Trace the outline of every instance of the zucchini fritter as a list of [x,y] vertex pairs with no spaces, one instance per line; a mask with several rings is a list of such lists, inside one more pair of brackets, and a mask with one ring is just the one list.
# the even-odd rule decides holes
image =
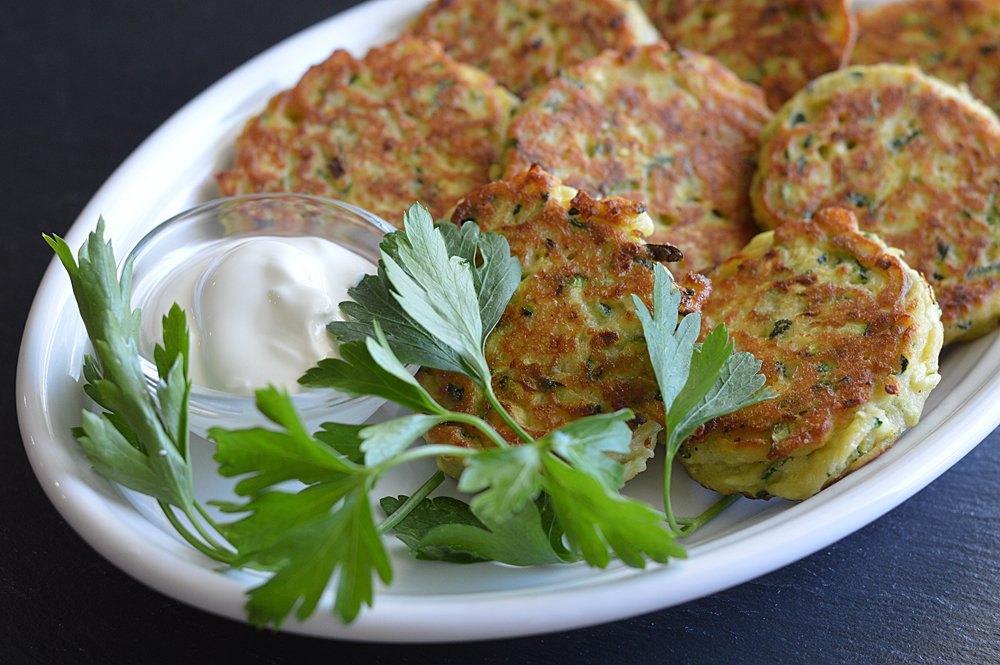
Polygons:
[[858,40],[850,60],[857,64],[875,64],[885,62],[917,65],[925,72],[955,85],[966,83],[971,92],[1000,114],[1000,0],[910,0],[866,9],[858,12]]
[[234,168],[217,175],[224,196],[275,190],[318,195],[349,202],[396,224],[414,200],[422,202],[436,219],[443,217],[466,192],[489,181],[489,171],[499,157],[510,115],[518,100],[479,69],[452,61],[434,41],[404,39],[371,50],[362,61],[339,49],[326,61],[311,68],[294,88],[273,97],[264,113],[249,122],[238,140]]
[[424,9],[408,29],[408,33],[441,42],[449,56],[481,68],[522,98],[557,75],[560,70],[595,56],[607,49],[620,50],[657,41],[659,34],[635,0],[504,0],[437,0]]
[[995,328],[1000,310],[1000,121],[992,111],[968,93],[929,76],[912,67],[885,64],[847,68],[821,77],[790,100],[763,132],[757,173],[750,193],[756,218],[764,228],[773,228],[831,206],[847,207],[857,215],[862,230],[878,233],[889,245],[903,250],[907,263],[924,275],[933,287],[942,311],[946,342],[971,340]]
[[645,203],[656,229],[652,242],[669,242],[685,252],[678,271],[699,270],[721,262],[744,246],[756,232],[748,196],[760,130],[771,117],[760,89],[739,79],[711,58],[691,52],[672,52],[663,42],[618,54],[607,52],[563,73],[526,101],[510,124],[505,165],[507,178],[535,164],[563,179],[566,184],[594,196],[614,195]]
[[[492,384],[499,401],[532,436],[540,436],[581,417],[626,408],[634,410],[632,453],[622,460],[626,479],[644,469],[664,419],[663,404],[657,400],[658,386],[631,297],[635,293],[649,306],[652,297],[655,263],[676,256],[676,248],[643,244],[638,235],[649,231],[650,222],[641,205],[614,197],[595,200],[536,168],[507,181],[496,182],[473,191],[458,207],[451,219],[457,224],[474,220],[483,230],[501,233],[523,265],[522,280],[486,344],[486,358],[493,373]],[[417,379],[446,408],[483,417],[512,444],[520,441],[492,410],[476,386],[461,375],[422,368]],[[435,427],[427,436],[428,442],[480,448],[493,445],[473,429],[451,424]],[[682,313],[691,312],[707,294],[707,283],[703,278],[683,294]],[[449,475],[460,475],[461,461],[445,459],[440,462]]]
[[749,351],[760,361],[767,380],[764,388],[778,396],[712,421],[686,441],[679,454],[688,473],[697,481],[724,494],[742,493],[750,497],[804,499],[874,458],[893,444],[904,428],[917,423],[925,400],[940,378],[937,372],[942,333],[938,310],[927,282],[873,235],[860,233],[853,214],[836,208],[820,211],[811,220],[790,222],[756,237],[745,250],[709,273],[713,291],[702,309],[702,333],[725,322],[738,351]]
[[855,37],[855,19],[846,0],[640,0],[652,20],[670,44],[711,55],[743,79],[759,85],[765,90],[769,107],[775,110],[812,79],[846,64]]

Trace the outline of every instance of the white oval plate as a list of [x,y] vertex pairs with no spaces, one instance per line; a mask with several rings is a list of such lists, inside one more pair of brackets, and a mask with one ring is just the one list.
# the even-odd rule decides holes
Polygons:
[[[500,638],[574,628],[625,618],[688,601],[752,579],[815,552],[876,519],[918,491],[955,463],[1000,423],[999,335],[994,334],[946,353],[941,362],[942,383],[929,397],[921,423],[907,432],[892,449],[867,466],[804,503],[741,501],[686,541],[689,558],[639,570],[613,564],[605,571],[574,565],[519,569],[498,564],[457,565],[415,561],[395,539],[387,538],[395,569],[393,586],[377,589],[374,609],[364,610],[352,625],[343,626],[328,612],[333,602],[328,594],[307,622],[286,621],[282,629],[311,635],[375,641],[443,641]],[[93,472],[70,433],[84,407],[79,368],[87,341],[64,270],[53,259],[34,301],[21,347],[17,378],[18,410],[24,443],[38,480],[62,515],[98,552],[131,575],[167,595],[216,614],[242,620],[246,591],[264,579],[251,573],[217,571],[216,564],[183,543],[146,499],[121,490]],[[326,58],[334,44],[360,55],[371,45],[390,40],[424,0],[376,0],[324,21],[256,57],[195,98],[154,133],[121,165],[86,207],[66,237],[71,247],[78,247],[102,214],[120,256],[158,222],[219,194],[212,175],[231,163],[233,141],[247,119],[260,111],[272,95],[294,84],[309,66]],[[216,475],[209,443],[194,443],[198,499],[232,499],[231,483]],[[678,471],[676,498],[682,514],[696,514],[717,496],[698,487]],[[377,497],[409,492],[429,476],[432,466],[402,470],[379,485]],[[654,466],[629,484],[629,494],[655,502],[663,471]]]

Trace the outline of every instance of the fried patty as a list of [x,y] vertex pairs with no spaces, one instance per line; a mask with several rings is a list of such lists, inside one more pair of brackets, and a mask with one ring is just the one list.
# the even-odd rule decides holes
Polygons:
[[670,44],[712,55],[743,79],[764,87],[769,107],[776,110],[798,90],[815,77],[838,68],[847,62],[855,34],[855,23],[848,1],[841,0],[640,0],[652,20]]
[[[530,435],[538,437],[582,417],[627,408],[634,411],[632,453],[622,458],[626,480],[645,468],[664,420],[663,403],[657,400],[658,386],[631,296],[636,293],[649,307],[653,291],[654,265],[677,252],[674,248],[644,244],[639,237],[652,224],[639,204],[615,197],[595,200],[536,168],[507,181],[496,182],[473,191],[457,208],[451,220],[458,224],[475,221],[483,230],[502,234],[523,266],[522,279],[486,345],[486,358],[493,374],[491,384],[501,404]],[[451,410],[473,414],[485,419],[513,445],[520,440],[497,416],[476,386],[464,376],[424,368],[417,375],[419,381],[439,403]],[[474,429],[452,424],[435,427],[427,436],[428,442],[483,448],[493,445]],[[707,281],[703,279],[683,295],[681,313],[691,312],[707,295]],[[442,460],[444,470],[456,477],[462,472],[461,460]]]
[[744,246],[756,232],[748,196],[760,130],[771,116],[759,87],[743,82],[710,57],[686,51],[671,51],[665,43],[631,49],[621,54],[605,53],[563,73],[525,102],[510,124],[505,177],[510,177],[536,163],[568,184],[593,196],[614,195],[645,203],[656,230],[651,242],[670,242],[686,254],[677,270],[699,270],[723,261]]
[[478,69],[451,60],[436,43],[418,39],[402,39],[371,51],[360,61],[341,49],[306,73],[296,87],[273,97],[264,113],[249,122],[238,140],[234,167],[217,175],[223,196],[274,190],[320,195],[354,204],[397,224],[413,201],[421,201],[436,218],[442,218],[466,192],[489,181],[490,169],[499,158],[511,113],[518,103],[515,97]]
[[651,43],[659,40],[659,35],[635,0],[589,0],[585,2],[570,0],[438,0],[429,5],[408,28],[408,33],[437,40],[443,44],[447,53],[457,60],[475,65],[492,75],[502,84],[522,98],[557,75],[560,70],[593,57],[607,49],[622,50],[635,45]]
[[875,64],[885,62],[916,65],[926,72],[955,85],[966,83],[971,91],[995,111],[1000,113],[1000,0],[912,0],[865,9],[858,13],[858,40],[850,60],[858,64]]
[[766,390],[778,396],[712,421],[686,441],[679,454],[688,473],[701,484],[725,494],[741,493],[751,497],[805,499],[884,452],[905,429],[918,421],[925,399],[940,378],[937,373],[942,334],[938,308],[926,281],[874,235],[859,233],[855,217],[845,209],[823,209],[810,220],[793,221],[756,237],[745,250],[708,274],[714,287],[702,310],[702,333],[725,323],[738,350],[751,352],[762,364]]
[[854,211],[863,230],[877,233],[891,246],[904,250],[907,263],[923,274],[933,286],[942,311],[946,342],[971,340],[995,328],[1000,310],[1000,122],[994,113],[968,93],[926,75],[915,68],[895,65],[850,68],[823,76],[793,98],[763,132],[758,171],[750,194],[757,220],[767,229],[808,216],[825,207],[840,206]]

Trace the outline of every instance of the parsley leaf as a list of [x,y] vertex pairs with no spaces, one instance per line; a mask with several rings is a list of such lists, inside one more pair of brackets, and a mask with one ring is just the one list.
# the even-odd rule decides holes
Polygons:
[[[497,561],[513,566],[531,566],[579,561],[578,557],[564,547],[561,541],[563,532],[558,527],[551,501],[544,494],[534,501],[530,501],[508,519],[498,522],[479,518],[465,501],[445,496],[424,500],[396,526],[396,536],[414,551],[419,559],[457,563],[477,563],[483,561]],[[389,515],[393,514],[408,497],[382,498],[382,509]]]
[[[684,440],[703,424],[715,418],[774,397],[771,393],[760,391],[766,381],[765,376],[759,373],[762,363],[747,352],[733,353],[733,346],[724,325],[720,325],[709,334],[692,361],[692,372],[679,399],[672,406],[668,415],[666,429],[669,453],[674,454]],[[705,377],[715,377],[713,382]]]
[[556,457],[548,454],[544,459],[546,486],[559,522],[574,548],[578,548],[587,562],[593,566],[606,567],[609,561],[608,546],[629,566],[642,568],[645,564],[643,554],[658,562],[665,562],[671,557],[686,557],[684,550],[674,542],[674,534],[663,526],[662,516],[647,504],[624,497],[602,485],[597,479],[570,466]]
[[541,475],[543,450],[533,444],[527,443],[503,449],[491,449],[482,451],[477,455],[469,459],[459,480],[458,489],[464,492],[480,492],[472,499],[471,506],[475,513],[485,519],[496,522],[501,521],[518,512],[541,492],[544,480]]
[[402,452],[416,440],[424,435],[433,427],[445,421],[447,416],[436,416],[420,414],[413,414],[384,422],[371,425],[360,430],[360,436],[363,441],[360,448],[365,455],[365,464],[370,467],[377,466],[388,461]]
[[651,315],[640,299],[633,296],[650,352],[651,361],[660,386],[666,412],[663,437],[667,452],[664,488],[664,501],[668,519],[674,531],[681,532],[672,510],[669,493],[671,461],[685,439],[705,422],[775,396],[761,390],[766,380],[759,372],[762,363],[746,352],[733,353],[733,345],[723,324],[708,334],[702,344],[695,344],[701,322],[700,314],[690,314],[677,324],[677,308],[680,298],[679,291],[672,289],[672,280],[664,267],[657,265],[654,286],[654,311]]
[[[494,560],[511,565],[522,566],[564,563],[578,559],[564,548],[554,549],[545,523],[551,524],[553,516],[545,500],[527,502],[519,511],[502,521],[494,521],[477,516],[467,503],[448,497],[439,497],[424,501],[395,527],[398,537],[417,553],[417,558],[467,563]],[[382,508],[390,515],[407,497],[401,496],[396,499],[386,498],[382,500]],[[542,515],[549,512],[547,521]]]
[[[352,394],[380,394],[394,400],[384,389],[374,393],[375,383],[365,383],[364,374],[351,371],[350,365],[362,365],[377,375],[382,361],[370,340],[378,339],[384,358],[396,366],[395,376],[403,381],[401,362],[461,373],[474,381],[506,424],[525,442],[532,439],[498,402],[491,384],[491,373],[485,358],[484,343],[518,285],[521,272],[518,260],[511,256],[508,241],[494,234],[482,233],[471,222],[460,229],[452,225],[434,225],[428,212],[416,203],[404,217],[404,230],[388,234],[380,244],[381,258],[377,274],[366,276],[358,286],[347,291],[356,302],[341,303],[341,310],[352,320],[328,323],[327,330],[344,342],[365,341],[371,359],[354,355],[346,364],[325,360],[299,380],[306,385],[336,387]],[[446,414],[428,395],[411,395],[402,404],[418,411]],[[492,430],[489,437],[502,448],[508,444]],[[378,382],[384,383],[384,376],[377,376]]]
[[59,258],[68,273],[81,315],[98,358],[85,358],[84,374],[89,384],[84,389],[95,402],[109,412],[101,415],[85,412],[82,425],[74,434],[96,471],[118,483],[190,513],[194,506],[193,482],[188,449],[188,431],[187,330],[183,312],[173,309],[164,321],[165,349],[158,349],[156,356],[160,377],[157,393],[163,415],[162,420],[148,391],[140,365],[136,342],[141,312],[130,309],[131,264],[126,264],[119,279],[111,243],[103,240],[104,223],[102,219],[80,250],[77,263],[65,241],[58,237],[43,236]]
[[655,270],[653,299],[654,311],[652,315],[638,296],[633,295],[633,301],[644,332],[652,364],[660,389],[663,402],[668,410],[684,387],[690,373],[691,361],[700,327],[700,314],[689,315],[678,323],[678,313],[681,297],[679,289],[672,288],[672,281],[662,265],[657,265]]
[[[470,459],[459,481],[459,489],[468,492],[483,490],[472,499],[471,511],[494,531],[517,515],[522,522],[528,517],[521,513],[544,491],[548,495],[559,526],[589,564],[604,567],[609,561],[609,547],[630,566],[643,566],[642,552],[661,562],[684,551],[673,544],[674,534],[663,527],[661,515],[644,503],[621,497],[616,490],[623,483],[621,466],[604,452],[628,452],[631,433],[625,422],[634,416],[629,410],[588,417],[569,424],[539,439],[506,449],[482,451]],[[463,549],[457,542],[447,541],[452,548]]]
[[[257,392],[258,408],[284,431],[259,429],[231,432],[215,428],[208,433],[218,443],[216,456],[222,476],[249,475],[236,486],[236,494],[251,497],[247,504],[217,503],[225,512],[251,514],[233,523],[219,526],[220,531],[238,551],[233,566],[252,565],[276,571],[271,580],[251,591],[247,608],[249,620],[256,625],[280,624],[293,609],[300,621],[311,615],[335,570],[340,572],[333,613],[346,623],[354,620],[363,602],[372,605],[374,573],[387,583],[392,579],[392,567],[375,527],[367,496],[376,478],[367,468],[357,466],[305,431],[287,394],[271,387]],[[364,426],[351,427],[327,428],[327,432],[363,439]],[[276,490],[273,486],[293,479],[307,485],[297,494]]]
[[593,477],[606,487],[613,490],[617,489],[624,485],[622,464],[607,454],[608,452],[624,454],[630,451],[632,433],[626,422],[634,416],[630,410],[621,410],[614,413],[595,415],[572,422],[551,433],[542,441],[550,446],[551,451],[558,455],[575,468]]
[[557,455],[582,472],[590,475],[605,489],[613,492],[623,485],[621,464],[604,453],[625,453],[629,451],[631,432],[625,422],[634,416],[630,410],[622,410],[611,414],[599,414],[574,421],[538,439],[511,447],[485,450],[468,459],[458,485],[459,490],[471,493],[480,492],[472,500],[471,506],[474,513],[482,519],[494,522],[502,521],[519,512],[529,502],[534,500],[547,486],[543,473],[547,457]]
[[[496,325],[519,282],[522,269],[517,258],[511,256],[509,243],[503,236],[493,233],[481,233],[476,223],[466,223],[460,228],[452,224],[437,225],[450,254],[462,257],[472,269],[474,284],[478,297],[483,331],[482,344]],[[476,259],[477,248],[482,262],[477,266]]]
[[[396,537],[414,551],[418,559],[445,561],[456,563],[472,563],[490,560],[491,557],[477,553],[470,549],[456,549],[450,542],[436,543],[432,545],[422,544],[422,539],[432,530],[441,525],[464,526],[486,531],[486,525],[472,513],[469,504],[447,495],[423,500],[394,527]],[[397,497],[384,497],[380,502],[381,509],[388,515],[392,515],[410,498],[404,494]]]
[[381,397],[411,410],[438,412],[443,411],[421,385],[417,382],[391,349],[379,323],[375,321],[373,325],[373,336],[358,342],[340,344],[340,359],[321,359],[316,367],[312,368],[299,380],[299,384],[309,387],[328,387],[356,397],[369,395]]
[[351,425],[328,422],[320,424],[321,430],[312,434],[317,440],[328,445],[347,460],[358,465],[364,465],[364,454],[361,449],[362,440],[360,436],[360,431],[366,425]]
[[382,262],[395,291],[393,296],[413,319],[456,353],[465,372],[481,377],[489,374],[481,353],[483,329],[474,282],[467,261],[459,257],[448,255],[443,239],[427,219],[425,224],[406,221],[407,237],[398,244],[399,260],[408,267],[405,271],[390,255],[383,253]]
[[[282,427],[283,432],[262,428],[234,431],[212,428],[207,435],[217,443],[216,461],[220,462],[219,473],[225,477],[234,477],[252,473],[237,485],[236,493],[242,496],[250,495],[283,481],[294,480],[307,484],[337,479],[357,473],[358,467],[343,459],[335,450],[311,437],[301,423],[287,394],[272,387],[256,392],[258,409],[270,420]],[[344,427],[337,433],[343,435],[351,431],[360,438],[359,433],[363,426]]]
[[253,511],[251,516],[223,528],[223,533],[240,551],[233,565],[255,564],[277,571],[268,582],[250,591],[247,607],[249,621],[259,627],[272,623],[277,627],[294,608],[300,621],[308,617],[314,610],[335,569],[341,569],[333,613],[347,624],[355,618],[363,602],[371,606],[373,594],[372,574],[377,573],[386,584],[392,580],[392,569],[374,525],[368,500],[368,484],[365,478],[347,477],[310,487],[296,494],[274,491],[260,494],[244,506],[223,505],[228,512]]
[[[391,347],[401,361],[465,374],[481,383],[490,381],[482,350],[486,337],[498,321],[520,278],[520,267],[516,258],[510,256],[507,241],[494,234],[480,232],[474,224],[467,224],[460,229],[450,224],[434,225],[428,212],[416,203],[404,217],[404,231],[387,235],[382,244],[382,254],[377,275],[366,276],[359,285],[348,292],[355,302],[343,302],[340,307],[351,320],[329,323],[328,330],[342,341],[358,341],[375,336],[374,322],[380,322]],[[477,250],[482,263],[476,265]]]

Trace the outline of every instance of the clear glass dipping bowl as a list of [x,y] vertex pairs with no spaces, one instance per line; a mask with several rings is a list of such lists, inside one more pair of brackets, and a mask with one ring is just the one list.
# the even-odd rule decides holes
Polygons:
[[[254,236],[318,236],[331,241],[377,264],[382,236],[396,229],[377,216],[345,203],[311,196],[287,194],[256,194],[221,199],[205,203],[165,221],[150,232],[133,248],[126,260],[133,260],[132,307],[143,308],[158,282],[200,249],[223,238],[239,239]],[[190,425],[193,432],[202,436],[211,427],[238,429],[273,425],[257,410],[254,396],[228,393],[193,384],[190,399]],[[354,398],[330,389],[307,389],[291,396],[300,417],[312,432],[321,422],[362,423],[385,401],[374,397]],[[140,348],[140,362],[149,390],[155,395],[158,377],[154,361],[144,356],[144,349]]]

